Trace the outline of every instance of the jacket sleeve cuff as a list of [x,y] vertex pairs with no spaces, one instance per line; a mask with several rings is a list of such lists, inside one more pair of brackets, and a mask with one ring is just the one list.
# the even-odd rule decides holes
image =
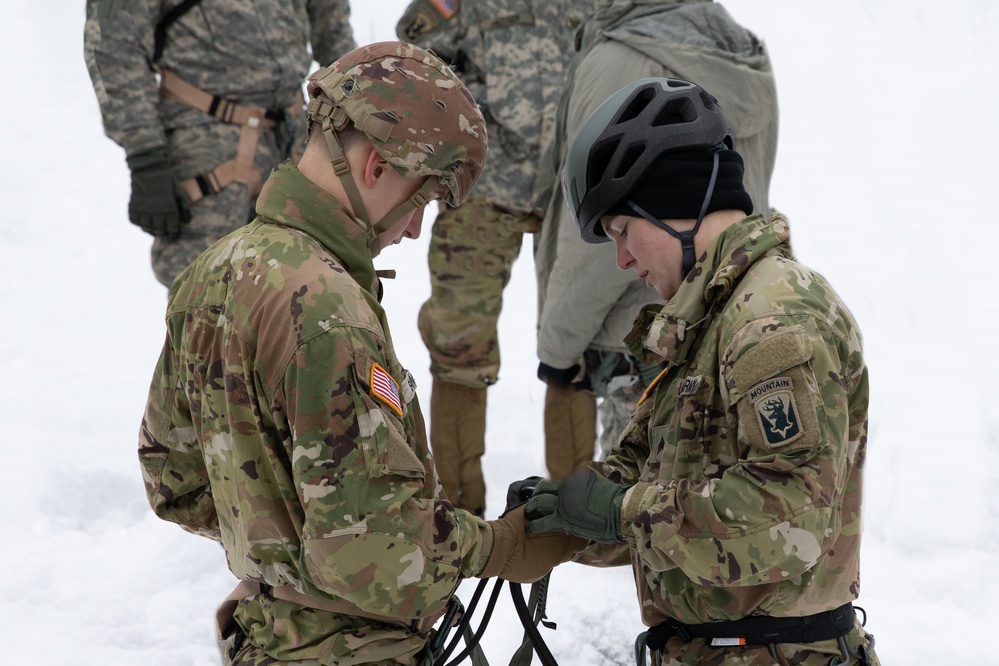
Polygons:
[[476,520],[475,527],[478,530],[477,547],[468,559],[471,563],[471,568],[467,571],[461,572],[467,577],[476,577],[484,570],[492,553],[494,542],[493,526],[488,522],[484,520]]
[[646,482],[639,482],[628,489],[623,500],[621,510],[621,532],[627,542],[634,545],[637,537],[632,529],[632,525],[636,519],[638,515],[644,511],[645,503],[645,497],[653,484]]

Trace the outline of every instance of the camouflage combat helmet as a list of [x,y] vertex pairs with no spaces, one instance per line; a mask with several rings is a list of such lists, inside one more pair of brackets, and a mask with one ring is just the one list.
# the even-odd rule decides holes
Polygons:
[[693,238],[704,215],[704,205],[694,230],[679,233],[628,201],[629,194],[658,160],[671,151],[714,150],[714,167],[705,201],[705,207],[711,197],[718,166],[718,149],[732,147],[732,132],[715,98],[697,84],[674,78],[646,78],[633,82],[615,93],[597,108],[580,129],[568,149],[562,183],[567,204],[585,242],[598,243],[609,241],[600,225],[600,218],[617,205],[627,202],[641,215],[681,240],[685,250],[685,273],[693,263]]
[[[456,206],[467,196],[481,173],[486,158],[487,140],[484,120],[473,98],[451,69],[432,53],[417,46],[398,42],[382,42],[355,49],[309,77],[309,123],[321,122],[336,173],[344,184],[356,217],[369,225],[369,244],[376,253],[375,237],[413,209],[426,204],[432,192],[442,183],[448,190],[443,201]],[[369,220],[336,134],[349,120],[370,140],[379,154],[404,177],[426,177],[426,182],[412,198],[378,221]]]

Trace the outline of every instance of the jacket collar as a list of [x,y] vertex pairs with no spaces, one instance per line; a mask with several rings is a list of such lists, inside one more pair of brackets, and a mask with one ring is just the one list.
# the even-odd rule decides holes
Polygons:
[[334,197],[303,175],[291,160],[282,163],[275,168],[264,185],[256,205],[256,212],[264,222],[280,224],[299,230],[313,238],[338,258],[343,267],[359,285],[377,298],[379,289],[371,252],[367,245],[367,237],[364,226]]
[[686,361],[698,332],[727,300],[742,277],[755,262],[765,255],[776,253],[781,256],[790,257],[789,228],[785,218],[777,212],[768,220],[761,215],[750,216],[724,230],[699,259],[675,295],[665,305],[655,304],[646,306],[639,312],[632,330],[625,339],[625,343],[636,358],[649,365],[657,365],[665,361],[678,366]]

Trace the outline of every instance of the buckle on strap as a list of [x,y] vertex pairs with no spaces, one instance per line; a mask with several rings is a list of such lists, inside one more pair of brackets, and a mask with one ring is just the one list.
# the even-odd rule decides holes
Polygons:
[[676,637],[685,643],[697,638],[709,640],[712,646],[721,647],[744,645],[765,645],[777,643],[810,643],[838,638],[851,630],[855,622],[855,611],[851,602],[836,609],[806,616],[792,617],[753,616],[738,620],[689,625],[670,619],[651,629],[648,634],[647,645],[654,650],[661,651],[670,638]]

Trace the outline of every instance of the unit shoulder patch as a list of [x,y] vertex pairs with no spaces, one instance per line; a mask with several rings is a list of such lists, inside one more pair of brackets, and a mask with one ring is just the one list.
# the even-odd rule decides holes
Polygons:
[[754,409],[763,437],[763,443],[769,448],[778,448],[790,443],[802,436],[802,430],[795,401],[793,380],[786,376],[771,379],[761,383],[751,389],[747,398],[752,401]]
[[816,393],[808,387],[814,386],[814,379],[806,372],[807,366],[799,365],[781,372],[775,376],[756,382],[739,398],[738,411],[740,426],[739,440],[756,450],[768,454],[792,449],[805,450],[821,446],[824,440],[825,424],[819,421],[819,406]]
[[439,14],[426,5],[420,4],[408,15],[404,19],[404,25],[400,25],[402,36],[407,42],[414,43],[418,43],[421,39],[435,30],[442,22]]

